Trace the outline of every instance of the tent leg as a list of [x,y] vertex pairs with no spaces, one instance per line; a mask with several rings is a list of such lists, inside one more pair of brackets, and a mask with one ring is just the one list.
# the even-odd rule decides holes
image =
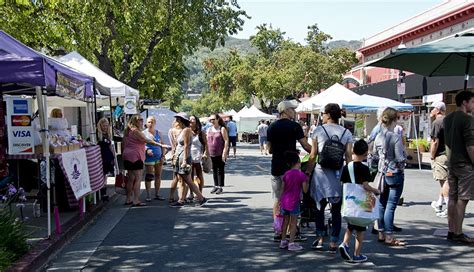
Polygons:
[[412,115],[413,125],[415,136],[415,137],[417,144],[416,143],[417,153],[419,168],[420,171],[421,169],[421,160],[422,156],[421,156],[419,147],[418,142],[417,130],[416,128],[415,119],[414,112]]
[[51,237],[51,191],[50,170],[50,157],[49,148],[48,125],[48,121],[46,117],[47,115],[47,106],[45,97],[42,95],[42,91],[41,87],[36,87],[36,93],[39,112],[42,140],[43,150],[43,154],[46,164],[46,176],[47,198],[47,220],[48,234],[48,238]]

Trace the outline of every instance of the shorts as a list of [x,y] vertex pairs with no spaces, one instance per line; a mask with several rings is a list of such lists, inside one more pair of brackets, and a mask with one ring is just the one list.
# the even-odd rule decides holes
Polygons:
[[284,216],[286,215],[286,216],[290,215],[288,216],[298,216],[300,213],[300,204],[298,203],[294,209],[290,211],[282,208],[280,210],[280,214]]
[[142,160],[134,161],[136,162],[131,162],[127,160],[124,160],[123,163],[124,169],[127,170],[142,170],[144,166],[144,164]]
[[266,144],[267,142],[267,137],[265,136],[260,136],[259,139],[259,144],[262,145]]
[[474,167],[472,164],[462,163],[463,164],[458,164],[454,167],[450,166],[449,169],[448,181],[449,183],[449,198],[455,200],[474,200]]
[[228,139],[229,137],[230,146],[235,147],[236,147],[237,136],[229,136]]
[[272,195],[273,199],[279,200],[282,193],[283,175],[281,176],[272,176],[271,179],[272,191]]
[[448,177],[448,169],[447,162],[448,164],[447,156],[445,155],[440,155],[435,158],[431,163],[432,168],[433,172],[433,177],[435,181],[447,181]]
[[161,157],[147,157],[145,160],[144,165],[149,166],[153,166],[157,165],[161,163]]
[[348,223],[347,225],[347,229],[349,229],[351,231],[355,231],[359,232],[366,231],[367,229],[367,227],[365,227],[354,225]]

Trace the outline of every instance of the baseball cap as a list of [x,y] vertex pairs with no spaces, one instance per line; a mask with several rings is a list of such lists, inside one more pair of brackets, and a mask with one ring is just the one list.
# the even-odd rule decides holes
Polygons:
[[442,111],[446,111],[446,106],[444,102],[440,101],[436,102],[433,102],[431,105],[431,107],[438,109]]
[[295,100],[284,100],[279,103],[277,107],[278,112],[281,113],[286,110],[290,108],[294,108],[293,109],[297,108],[298,104],[299,103]]

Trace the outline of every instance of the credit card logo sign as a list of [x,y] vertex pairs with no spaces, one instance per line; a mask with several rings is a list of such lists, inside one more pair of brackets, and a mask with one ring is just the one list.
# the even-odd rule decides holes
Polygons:
[[12,126],[30,126],[31,124],[31,120],[29,116],[27,115],[15,115],[17,116],[12,116]]
[[26,100],[13,100],[13,114],[28,114],[28,101]]

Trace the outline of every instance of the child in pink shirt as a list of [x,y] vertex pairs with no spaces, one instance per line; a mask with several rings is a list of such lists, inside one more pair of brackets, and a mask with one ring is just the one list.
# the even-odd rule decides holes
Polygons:
[[[284,216],[281,240],[280,245],[281,249],[287,248],[291,251],[298,251],[303,249],[303,247],[297,243],[294,243],[296,231],[297,218],[300,213],[300,207],[301,191],[307,192],[309,187],[308,181],[308,177],[300,170],[301,164],[299,156],[296,152],[286,152],[285,157],[291,169],[286,172],[283,177],[282,192],[280,200],[280,213]],[[290,233],[290,240],[285,239],[288,232]]]

